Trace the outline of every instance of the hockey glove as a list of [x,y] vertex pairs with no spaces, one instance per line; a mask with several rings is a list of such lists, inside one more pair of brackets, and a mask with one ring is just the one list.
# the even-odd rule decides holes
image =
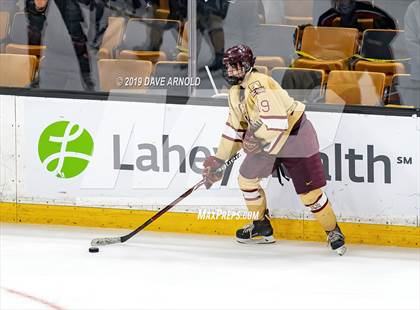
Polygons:
[[223,171],[218,171],[216,170],[223,166],[224,162],[225,161],[221,160],[214,156],[208,156],[203,163],[204,169],[202,174],[204,181],[205,188],[208,189],[216,182],[222,179],[223,175]]
[[245,135],[243,142],[243,148],[246,154],[256,154],[260,153],[263,149],[263,146],[260,139],[257,138],[252,132],[248,130]]

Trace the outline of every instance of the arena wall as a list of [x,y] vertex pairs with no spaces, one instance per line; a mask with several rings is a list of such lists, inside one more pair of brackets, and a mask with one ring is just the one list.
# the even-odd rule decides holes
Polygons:
[[[134,228],[200,180],[201,164],[206,155],[214,154],[226,119],[227,106],[161,104],[141,102],[52,98],[0,95],[0,221],[11,222],[129,228]],[[359,243],[419,247],[420,243],[419,211],[420,207],[420,120],[416,114],[409,116],[381,115],[316,111],[309,109],[307,115],[317,130],[328,181],[326,190],[350,243]],[[234,216],[245,210],[236,179],[241,159],[225,175],[224,179],[210,190],[198,190],[151,226],[151,230],[229,235],[248,220]],[[283,180],[284,187],[274,177],[264,181],[277,238],[319,241],[325,240],[325,235],[299,201],[290,182]],[[217,218],[198,219],[199,211],[205,210],[212,214],[218,214]]]

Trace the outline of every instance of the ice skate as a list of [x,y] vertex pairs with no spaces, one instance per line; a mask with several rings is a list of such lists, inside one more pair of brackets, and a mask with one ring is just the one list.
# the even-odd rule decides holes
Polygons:
[[269,220],[267,211],[263,219],[254,221],[251,223],[240,229],[236,233],[237,241],[241,243],[263,244],[268,243],[274,243],[275,241],[273,234],[273,229]]
[[332,249],[333,250],[337,252],[337,254],[341,256],[345,254],[346,250],[345,242],[345,238],[338,225],[338,223],[334,229],[334,230],[326,232],[327,234],[327,240]]

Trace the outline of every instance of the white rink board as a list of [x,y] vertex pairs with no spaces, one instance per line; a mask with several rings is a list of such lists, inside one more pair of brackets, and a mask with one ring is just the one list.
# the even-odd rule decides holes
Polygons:
[[15,96],[0,96],[0,201],[7,202],[16,202],[16,161],[15,157],[16,153],[15,146]]
[[[206,153],[214,155],[227,115],[227,107],[192,106],[103,101],[25,97],[16,97],[17,147],[18,158],[17,167],[18,184],[17,193],[18,202],[152,210],[165,205],[199,180],[201,163]],[[322,151],[328,158],[328,175],[332,177],[327,186],[326,190],[341,221],[417,226],[419,217],[419,119],[415,117],[406,117],[329,113],[325,112],[307,112],[308,117],[317,129]],[[44,129],[54,122],[65,120],[78,124],[89,132],[94,142],[94,151],[87,167],[80,175],[69,179],[59,178],[46,170],[38,156],[38,140]],[[198,190],[173,211],[195,212],[204,206],[226,210],[244,210],[244,205],[236,181],[240,159],[235,165],[228,181],[223,186],[219,184],[210,190]],[[306,217],[308,213],[299,202],[291,183],[287,181],[283,188],[275,178],[265,182],[268,187],[269,207],[275,217],[296,218]],[[191,152],[198,147],[199,161],[191,161]],[[115,169],[121,164],[127,165],[128,170]],[[185,171],[179,172],[180,165],[185,160]],[[143,156],[148,156],[154,160],[141,160]],[[398,157],[403,163],[405,159],[410,163],[398,164]],[[168,137],[164,147],[162,143],[163,137]],[[180,160],[179,152],[183,153]]]
[[[322,137],[328,134],[325,124],[329,123],[333,113],[317,112],[307,112],[308,117],[314,125],[320,138],[321,146],[321,152],[328,156],[328,175],[330,179],[327,183],[326,191],[341,221],[410,225],[417,226],[419,216],[419,150],[419,133],[417,129],[420,121],[416,118],[342,113],[336,135],[332,144],[326,144]],[[292,196],[290,200],[294,199],[292,184],[290,183],[282,189],[269,191],[270,202],[281,201],[284,196]],[[398,157],[412,158],[412,164],[398,164]],[[312,217],[309,211],[305,209],[305,217]],[[346,156],[359,157],[352,162]],[[341,178],[336,174],[341,168]],[[385,168],[384,162],[389,163],[389,167]],[[298,204],[296,197],[293,203]]]

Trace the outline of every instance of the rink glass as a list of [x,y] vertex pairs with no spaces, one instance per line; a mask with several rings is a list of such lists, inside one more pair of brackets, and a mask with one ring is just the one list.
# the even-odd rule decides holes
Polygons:
[[[307,104],[328,103],[373,105],[348,99],[331,85],[326,91],[329,69],[321,66],[325,72],[324,76],[297,70],[291,72],[285,68],[302,65],[295,61],[300,55],[295,52],[302,48],[303,25],[317,25],[321,15],[335,5],[329,0],[302,1],[282,0],[213,0],[207,1],[199,0],[100,1],[79,0],[65,1],[42,0],[13,1],[5,0],[0,2],[0,36],[1,50],[0,83],[1,87],[28,88],[35,91],[46,90],[58,93],[62,92],[99,94],[105,91],[112,99],[124,93],[136,97],[152,95],[164,102],[170,102],[170,98],[176,97],[186,104],[190,98],[223,98],[229,87],[222,77],[221,60],[226,49],[239,43],[246,44],[252,48],[257,59],[255,68],[260,72],[272,75],[293,97]],[[356,45],[362,49],[354,51],[371,62],[382,63],[384,59],[397,64],[388,69],[347,63],[340,69],[385,72],[384,88],[377,91],[374,106],[390,104],[417,106],[420,100],[416,91],[420,78],[420,43],[412,38],[418,24],[416,13],[408,10],[411,0],[377,0],[374,4],[391,18],[400,32],[388,35],[370,35],[364,40],[364,28],[376,27],[369,17],[357,18],[360,33]],[[332,21],[331,26],[341,26],[339,18]],[[360,84],[360,77],[350,77],[350,81]],[[374,78],[368,86],[375,86]],[[378,49],[388,52],[377,54]]]

